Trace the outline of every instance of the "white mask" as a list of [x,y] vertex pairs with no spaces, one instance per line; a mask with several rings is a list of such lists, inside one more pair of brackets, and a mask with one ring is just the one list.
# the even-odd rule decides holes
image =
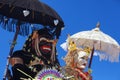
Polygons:
[[77,62],[77,67],[82,68],[80,69],[85,69],[86,66],[88,62],[88,58],[87,53],[83,51],[79,51],[78,53]]

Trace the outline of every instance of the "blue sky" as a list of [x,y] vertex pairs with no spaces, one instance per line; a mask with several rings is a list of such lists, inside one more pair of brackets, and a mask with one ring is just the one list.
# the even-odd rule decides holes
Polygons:
[[[65,27],[61,34],[60,38],[57,45],[58,57],[60,62],[62,66],[64,65],[64,61],[61,58],[61,57],[66,55],[66,52],[60,47],[60,43],[61,44],[66,40],[67,36],[68,33],[72,35],[73,34],[80,31],[89,30],[93,29],[96,25],[98,21],[99,21],[101,25],[100,28],[103,32],[109,35],[113,38],[120,44],[120,39],[119,37],[120,33],[119,29],[120,25],[120,1],[118,0],[40,0],[43,2],[47,4],[57,11],[58,13],[62,18],[65,24]],[[94,57],[93,60],[92,64],[92,68],[93,72],[92,71],[93,80],[120,80],[120,62],[118,63],[113,63],[106,61],[99,61],[99,57]],[[12,41],[14,34],[13,32],[9,32],[4,30],[1,28],[0,29],[0,37],[1,35],[0,42],[0,48],[1,52],[0,63],[0,79],[2,79],[6,63],[7,57],[9,53],[10,47],[10,41]],[[26,37],[20,36],[18,36],[17,43],[14,50],[18,50],[21,49],[26,39]]]

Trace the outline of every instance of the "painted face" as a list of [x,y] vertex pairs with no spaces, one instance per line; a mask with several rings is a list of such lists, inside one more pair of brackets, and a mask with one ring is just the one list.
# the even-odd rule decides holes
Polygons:
[[52,42],[50,42],[50,38],[46,37],[47,36],[43,36],[39,38],[39,43],[38,47],[39,45],[39,50],[42,55],[43,56],[49,59],[50,59],[52,51]]
[[44,54],[49,55],[51,53],[52,49],[52,43],[47,41],[50,40],[44,37],[41,37],[40,40],[39,44],[39,48],[43,55]]
[[87,65],[88,61],[88,57],[86,52],[82,51],[80,51],[78,52],[77,63],[77,67],[81,69],[85,69]]

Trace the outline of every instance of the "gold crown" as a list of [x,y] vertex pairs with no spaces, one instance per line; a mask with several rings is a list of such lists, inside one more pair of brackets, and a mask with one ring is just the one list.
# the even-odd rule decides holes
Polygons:
[[76,50],[77,48],[76,43],[75,45],[74,41],[70,40],[68,48],[69,52],[70,51]]

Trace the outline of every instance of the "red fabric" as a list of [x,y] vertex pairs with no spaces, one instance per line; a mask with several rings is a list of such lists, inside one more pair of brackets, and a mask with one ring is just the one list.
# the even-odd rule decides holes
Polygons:
[[[90,79],[88,80],[92,80],[92,79],[91,75],[87,72],[82,72],[87,76],[85,77],[90,77]],[[86,80],[82,74],[80,74],[80,77],[83,79],[81,80]]]
[[79,75],[77,76],[80,76],[82,80],[87,80],[85,77],[90,77],[90,79],[89,80],[92,80],[92,76],[87,72],[81,71],[83,70],[76,68],[78,69],[74,69],[79,72]]

